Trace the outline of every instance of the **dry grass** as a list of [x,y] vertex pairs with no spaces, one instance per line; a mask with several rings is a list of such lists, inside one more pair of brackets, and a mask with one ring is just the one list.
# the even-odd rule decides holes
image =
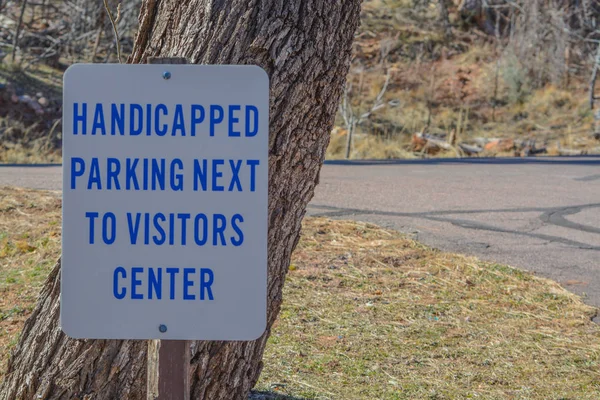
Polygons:
[[60,146],[60,141],[56,137],[57,134],[56,129],[51,136],[48,129],[41,133],[38,124],[27,124],[8,117],[4,118],[0,117],[0,135],[3,139],[0,143],[0,163],[19,164],[34,164],[57,163],[62,162],[62,158]]
[[61,204],[59,195],[46,192],[33,191],[11,188],[0,188],[0,381],[10,348],[15,344],[23,324],[33,308],[39,291],[60,253],[61,222]]
[[596,311],[555,283],[506,266],[480,262],[476,259],[434,251],[395,233],[372,225],[322,219],[310,219],[305,222],[302,239],[295,254],[286,285],[282,311],[267,348],[260,386],[285,393],[320,399],[449,399],[479,398],[560,399],[600,399],[600,328],[589,320]]
[[[453,132],[458,133],[458,142],[473,144],[473,138],[509,138],[517,140],[535,140],[537,147],[546,147],[550,155],[559,154],[560,149],[597,153],[600,149],[600,142],[592,137],[593,116],[588,101],[588,73],[572,77],[568,83],[535,89],[525,67],[506,50],[499,50],[492,39],[455,29],[454,39],[444,40],[437,16],[436,7],[417,7],[428,2],[367,0],[363,3],[362,24],[355,42],[355,57],[347,80],[352,83],[349,101],[358,115],[368,112],[381,88],[387,71],[391,71],[391,79],[383,100],[393,103],[379,109],[356,128],[357,138],[350,158],[404,158],[411,155],[410,146],[412,135],[418,132],[449,136]],[[345,137],[339,138],[334,134],[327,154],[330,159],[344,158],[345,154]],[[347,129],[338,115],[336,127]],[[453,153],[442,152],[436,157],[457,156]],[[358,148],[362,143],[368,143],[368,151]],[[482,154],[511,156],[515,152],[501,154]],[[365,139],[364,135],[378,140]]]
[[[285,290],[285,301],[265,354],[265,368],[258,388],[269,392],[255,398],[275,398],[272,393],[318,399],[402,399],[443,398],[596,399],[600,397],[600,328],[589,321],[596,311],[555,283],[512,268],[432,250],[393,232],[369,224],[321,219],[306,219],[301,240],[294,255]],[[60,252],[60,200],[57,193],[3,188],[0,193],[0,378],[11,348],[35,303],[38,291]]]
[[[396,140],[367,135],[356,135],[353,139],[353,143],[351,154],[351,159],[384,159],[407,158],[416,158],[412,153],[404,149],[402,144]],[[327,159],[341,159],[345,157],[345,153],[347,137],[345,133],[334,132],[331,137],[330,143],[326,152]]]

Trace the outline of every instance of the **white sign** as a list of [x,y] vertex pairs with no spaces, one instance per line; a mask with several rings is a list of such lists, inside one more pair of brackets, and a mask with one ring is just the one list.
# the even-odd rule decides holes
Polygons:
[[266,324],[269,81],[263,69],[253,66],[146,65],[74,65],[64,75],[63,132],[63,228],[61,304],[61,325],[66,334],[75,338],[113,339],[254,340],[264,332]]

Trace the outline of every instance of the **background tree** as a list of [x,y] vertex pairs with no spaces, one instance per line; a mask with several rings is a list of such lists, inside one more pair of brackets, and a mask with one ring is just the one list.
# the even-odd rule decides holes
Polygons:
[[[129,62],[144,63],[149,56],[167,57],[178,56],[200,64],[255,64],[265,69],[270,77],[269,200],[269,236],[268,329],[261,338],[253,342],[196,342],[191,345],[192,399],[244,399],[258,379],[264,347],[280,308],[283,285],[291,254],[298,241],[301,224],[307,204],[312,197],[329,139],[335,113],[349,65],[353,37],[359,22],[360,0],[145,0],[142,4],[139,30]],[[145,398],[146,372],[145,364],[147,343],[143,341],[75,340],[67,338],[58,328],[60,268],[59,261],[43,288],[37,306],[25,326],[8,366],[8,373],[0,389],[0,399],[140,399]]]

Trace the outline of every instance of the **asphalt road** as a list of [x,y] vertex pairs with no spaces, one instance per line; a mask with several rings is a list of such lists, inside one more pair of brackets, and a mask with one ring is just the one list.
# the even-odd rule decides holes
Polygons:
[[[490,159],[360,162],[331,162],[325,165],[321,173],[321,182],[309,207],[308,215],[368,221],[410,234],[419,241],[440,249],[479,256],[484,259],[516,266],[556,280],[573,292],[584,295],[589,304],[600,306],[600,157],[564,158]],[[60,190],[61,170],[56,166],[0,166],[0,186],[9,185],[45,189]]]

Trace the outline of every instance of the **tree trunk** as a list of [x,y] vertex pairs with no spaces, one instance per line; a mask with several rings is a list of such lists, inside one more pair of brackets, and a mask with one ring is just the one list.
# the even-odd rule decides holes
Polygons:
[[[327,146],[336,110],[349,65],[351,45],[359,20],[360,0],[144,0],[140,16],[140,27],[130,62],[143,64],[148,57],[185,57],[193,63],[212,64],[255,64],[265,69],[270,77],[269,200],[268,262],[269,266],[267,331],[255,342],[193,342],[191,348],[191,397],[195,399],[244,399],[256,382],[261,371],[263,350],[282,302],[282,288],[292,252],[297,243],[306,205],[312,197]],[[147,341],[72,340],[66,337],[58,327],[60,262],[45,284],[35,310],[27,322],[9,363],[7,376],[0,389],[0,400],[31,399],[145,399]]]

